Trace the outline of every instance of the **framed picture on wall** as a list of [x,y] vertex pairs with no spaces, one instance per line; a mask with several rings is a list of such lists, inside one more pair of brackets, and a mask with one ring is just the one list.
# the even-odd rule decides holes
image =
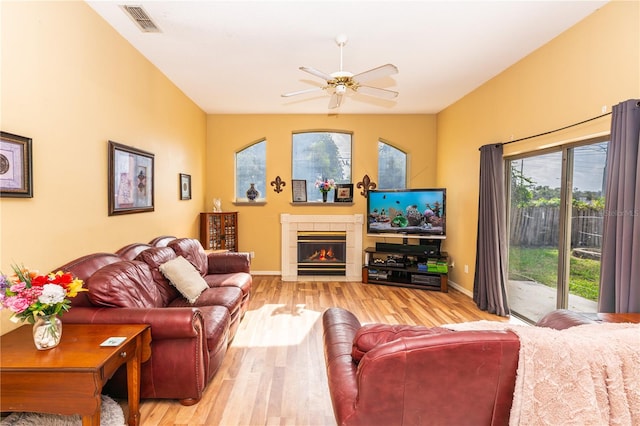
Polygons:
[[191,176],[187,174],[183,174],[179,174],[180,192],[180,200],[191,200]]
[[154,211],[154,154],[132,147],[121,144],[113,141],[109,141],[108,148],[108,193],[109,215],[118,215]]
[[334,202],[353,202],[353,184],[336,184],[334,196]]
[[306,180],[292,179],[292,192],[293,202],[307,202],[307,195]]
[[32,168],[32,139],[5,132],[0,132],[0,197],[14,197],[33,198]]

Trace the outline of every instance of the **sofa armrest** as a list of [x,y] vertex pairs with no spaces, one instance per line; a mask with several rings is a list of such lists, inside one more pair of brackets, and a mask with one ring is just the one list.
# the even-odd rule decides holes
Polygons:
[[323,315],[323,328],[324,352],[328,382],[335,418],[339,420],[348,418],[354,412],[354,404],[358,395],[357,370],[358,366],[353,360],[351,356],[354,338],[362,325],[352,312],[339,308],[328,308]]
[[107,324],[111,323],[128,324],[150,324],[152,339],[157,340],[196,338],[203,328],[203,321],[201,312],[196,308],[181,307],[171,308],[112,308],[90,307],[76,307],[65,313],[61,318],[64,323]]
[[208,267],[207,274],[224,274],[242,272],[250,273],[250,258],[249,253],[237,252],[228,252],[224,253],[207,253]]

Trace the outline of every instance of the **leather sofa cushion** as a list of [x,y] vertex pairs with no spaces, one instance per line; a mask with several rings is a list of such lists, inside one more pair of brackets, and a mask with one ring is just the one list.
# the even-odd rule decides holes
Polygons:
[[176,238],[175,236],[171,236],[163,235],[164,236],[160,236],[156,237],[150,241],[149,240],[149,244],[155,247],[166,247],[168,243]]
[[137,255],[136,259],[144,262],[150,267],[153,279],[161,295],[163,302],[163,306],[168,306],[170,302],[180,296],[179,292],[159,270],[159,266],[177,257],[173,250],[165,246],[166,247],[153,247],[143,251]]
[[191,263],[182,256],[179,256],[159,266],[160,272],[166,276],[169,280],[188,301],[193,304],[198,298],[203,291],[209,288],[207,284],[199,273]]
[[222,287],[235,287],[240,288],[245,295],[250,293],[252,285],[252,277],[249,273],[241,272],[235,272],[237,273],[215,274],[209,274],[203,277],[210,288]]
[[160,294],[153,281],[150,269],[144,262],[134,261],[122,261],[107,265],[95,272],[88,280],[89,298],[94,305],[106,307],[135,308],[163,307]]
[[203,319],[205,336],[207,343],[207,353],[215,354],[224,351],[229,342],[230,315],[227,309],[221,306],[202,306],[200,309]]
[[352,356],[353,361],[358,363],[367,352],[378,346],[395,340],[404,337],[412,337],[443,334],[452,332],[452,330],[439,327],[433,327],[402,325],[376,324],[369,324],[363,326],[357,331],[353,341]]
[[[84,281],[83,287],[88,289],[88,278],[92,276],[95,272],[106,265],[118,262],[122,260],[119,256],[111,253],[93,253],[78,258],[54,269],[54,271],[63,270],[61,271],[69,272],[78,278]],[[71,307],[90,307],[92,304],[89,298],[89,292],[79,292],[77,296],[71,299]]]
[[214,288],[207,287],[205,291],[204,290],[193,304],[189,303],[185,298],[178,297],[170,303],[169,307],[185,307],[189,306],[193,307],[216,306],[222,306],[226,308],[233,317],[240,307],[242,296],[242,292],[240,289],[232,287]]
[[115,254],[122,258],[124,260],[134,260],[139,253],[147,249],[152,247],[151,245],[142,243],[133,243],[125,246],[116,251]]
[[167,246],[174,250],[177,256],[182,256],[192,264],[199,272],[201,276],[207,275],[208,263],[207,256],[199,240],[188,238],[178,238],[169,242]]

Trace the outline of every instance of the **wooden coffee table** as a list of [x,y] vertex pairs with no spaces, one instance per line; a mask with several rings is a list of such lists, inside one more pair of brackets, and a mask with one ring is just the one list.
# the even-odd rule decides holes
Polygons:
[[[101,392],[104,385],[120,366],[126,363],[128,391],[129,425],[138,425],[140,421],[139,407],[141,362],[149,360],[151,335],[149,325],[143,324],[64,324],[60,345],[50,350],[41,351],[36,349],[32,336],[32,326],[26,325],[0,336],[0,412],[36,412],[68,415],[81,414],[83,426],[100,424]],[[125,341],[117,346],[104,347],[99,345],[108,338],[117,336],[126,337]]]

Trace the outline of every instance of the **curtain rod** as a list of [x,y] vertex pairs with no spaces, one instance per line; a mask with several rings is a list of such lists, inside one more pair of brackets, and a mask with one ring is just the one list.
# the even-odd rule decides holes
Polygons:
[[525,137],[514,140],[508,142],[498,143],[495,144],[496,146],[505,145],[526,140],[553,133],[586,123],[603,117],[612,114],[612,112],[608,112],[595,117],[590,118],[582,121],[549,131],[530,136]]

